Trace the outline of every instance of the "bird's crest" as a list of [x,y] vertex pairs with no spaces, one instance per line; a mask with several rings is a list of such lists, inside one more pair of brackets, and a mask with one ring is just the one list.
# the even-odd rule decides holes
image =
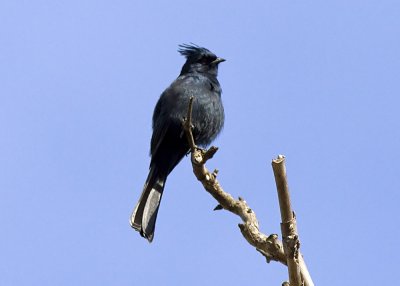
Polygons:
[[192,43],[188,44],[183,44],[179,45],[179,47],[178,52],[182,55],[186,57],[186,59],[199,58],[205,55],[214,56],[215,58],[215,56],[212,52],[205,48]]

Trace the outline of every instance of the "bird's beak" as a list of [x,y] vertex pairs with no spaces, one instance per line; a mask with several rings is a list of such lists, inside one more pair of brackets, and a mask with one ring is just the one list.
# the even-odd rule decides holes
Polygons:
[[219,57],[210,63],[213,65],[216,65],[227,60],[224,60],[226,59],[220,58]]

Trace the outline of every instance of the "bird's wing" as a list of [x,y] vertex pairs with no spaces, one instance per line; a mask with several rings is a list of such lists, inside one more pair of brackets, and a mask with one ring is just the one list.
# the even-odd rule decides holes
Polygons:
[[[183,155],[187,152],[186,147],[186,140],[184,136],[182,136],[182,125],[181,121],[186,114],[190,95],[192,91],[189,87],[193,82],[193,77],[187,76],[180,76],[163,92],[154,110],[153,119],[153,133],[151,141],[151,154],[153,159],[162,157],[166,156],[164,149],[176,150],[175,151],[177,158],[168,158],[175,162],[171,165],[176,165],[180,160]],[[179,142],[180,140],[184,141],[183,145]],[[169,152],[172,157],[171,151]]]
[[165,135],[166,134],[169,127],[170,121],[166,120],[163,120],[162,116],[163,117],[165,112],[163,106],[165,101],[163,97],[164,93],[163,93],[156,105],[155,108],[153,115],[153,132],[151,140],[151,147],[150,154],[153,155],[156,153],[159,147],[162,142]]

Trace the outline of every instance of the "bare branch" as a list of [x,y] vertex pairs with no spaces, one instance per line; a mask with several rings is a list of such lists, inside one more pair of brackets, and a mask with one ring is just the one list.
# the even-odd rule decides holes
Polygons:
[[[192,122],[192,116],[193,102],[194,98],[192,95],[189,100],[189,104],[186,118],[183,119],[183,128],[187,137],[188,142],[192,153],[194,152],[194,150],[196,147],[192,132],[191,131],[193,127]],[[187,132],[187,130],[190,130],[190,132]]]
[[272,160],[272,166],[275,178],[281,214],[281,229],[285,255],[286,255],[288,268],[290,285],[295,286],[307,285],[312,286],[314,285],[309,274],[303,258],[299,252],[300,244],[297,228],[295,213],[292,211],[286,173],[285,160],[285,156],[279,155],[277,159]]
[[222,208],[231,212],[239,216],[243,223],[238,225],[245,239],[259,251],[263,255],[266,257],[267,262],[273,260],[278,261],[286,265],[286,258],[283,249],[282,243],[278,240],[277,235],[273,234],[268,236],[259,231],[259,224],[254,211],[250,208],[245,200],[241,198],[235,200],[230,194],[225,192],[217,179],[217,171],[211,172],[206,168],[205,164],[207,160],[211,159],[218,149],[215,147],[211,147],[207,150],[204,150],[197,147],[193,139],[191,116],[190,111],[193,98],[190,100],[188,116],[183,121],[183,128],[187,137],[191,152],[191,160],[194,173],[196,177],[202,184],[206,191],[212,195],[217,200],[219,204],[216,209]]
[[[243,222],[238,225],[244,238],[263,255],[268,263],[272,260],[280,262],[285,265],[292,262],[296,264],[291,266],[301,269],[296,272],[299,278],[300,274],[305,286],[314,286],[305,264],[303,258],[298,250],[300,245],[298,240],[297,231],[292,235],[293,226],[296,227],[294,213],[291,212],[290,204],[290,200],[285,200],[285,211],[288,205],[290,212],[284,212],[285,216],[282,220],[281,227],[285,238],[284,242],[288,251],[284,250],[284,246],[276,234],[266,235],[259,231],[259,224],[255,212],[250,208],[245,200],[240,197],[237,201],[228,193],[224,191],[217,179],[218,170],[210,172],[204,164],[213,157],[219,148],[213,146],[206,150],[197,147],[195,143],[192,131],[192,115],[193,97],[191,97],[189,103],[187,117],[183,120],[182,125],[188,141],[191,152],[191,160],[194,173],[196,177],[202,184],[205,190],[217,200],[218,204],[214,210],[219,210],[224,209],[239,216]],[[286,173],[281,177],[275,175],[277,186],[287,188],[286,177]],[[290,251],[291,260],[288,260],[286,255]],[[291,285],[297,286],[303,284],[296,284],[291,281]],[[300,283],[300,277],[297,281]],[[284,285],[288,285],[287,281]]]

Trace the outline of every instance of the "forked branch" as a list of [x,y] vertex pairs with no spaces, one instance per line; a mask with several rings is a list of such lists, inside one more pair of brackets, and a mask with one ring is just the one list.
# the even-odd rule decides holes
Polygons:
[[[194,173],[196,177],[202,184],[205,190],[217,200],[218,204],[215,210],[224,209],[239,216],[243,222],[238,225],[244,238],[253,246],[265,257],[267,262],[270,262],[271,260],[278,261],[285,265],[291,262],[287,259],[282,242],[278,238],[276,234],[267,235],[259,231],[259,224],[255,212],[250,208],[245,200],[240,197],[236,200],[228,193],[224,191],[217,179],[217,170],[210,172],[204,164],[214,156],[219,148],[213,146],[206,150],[197,147],[195,143],[192,131],[192,110],[194,97],[191,97],[189,102],[188,113],[182,124],[191,152],[191,160]],[[300,266],[301,279],[306,286],[314,286],[305,266],[304,261],[297,250],[296,258],[304,264],[304,268]]]

